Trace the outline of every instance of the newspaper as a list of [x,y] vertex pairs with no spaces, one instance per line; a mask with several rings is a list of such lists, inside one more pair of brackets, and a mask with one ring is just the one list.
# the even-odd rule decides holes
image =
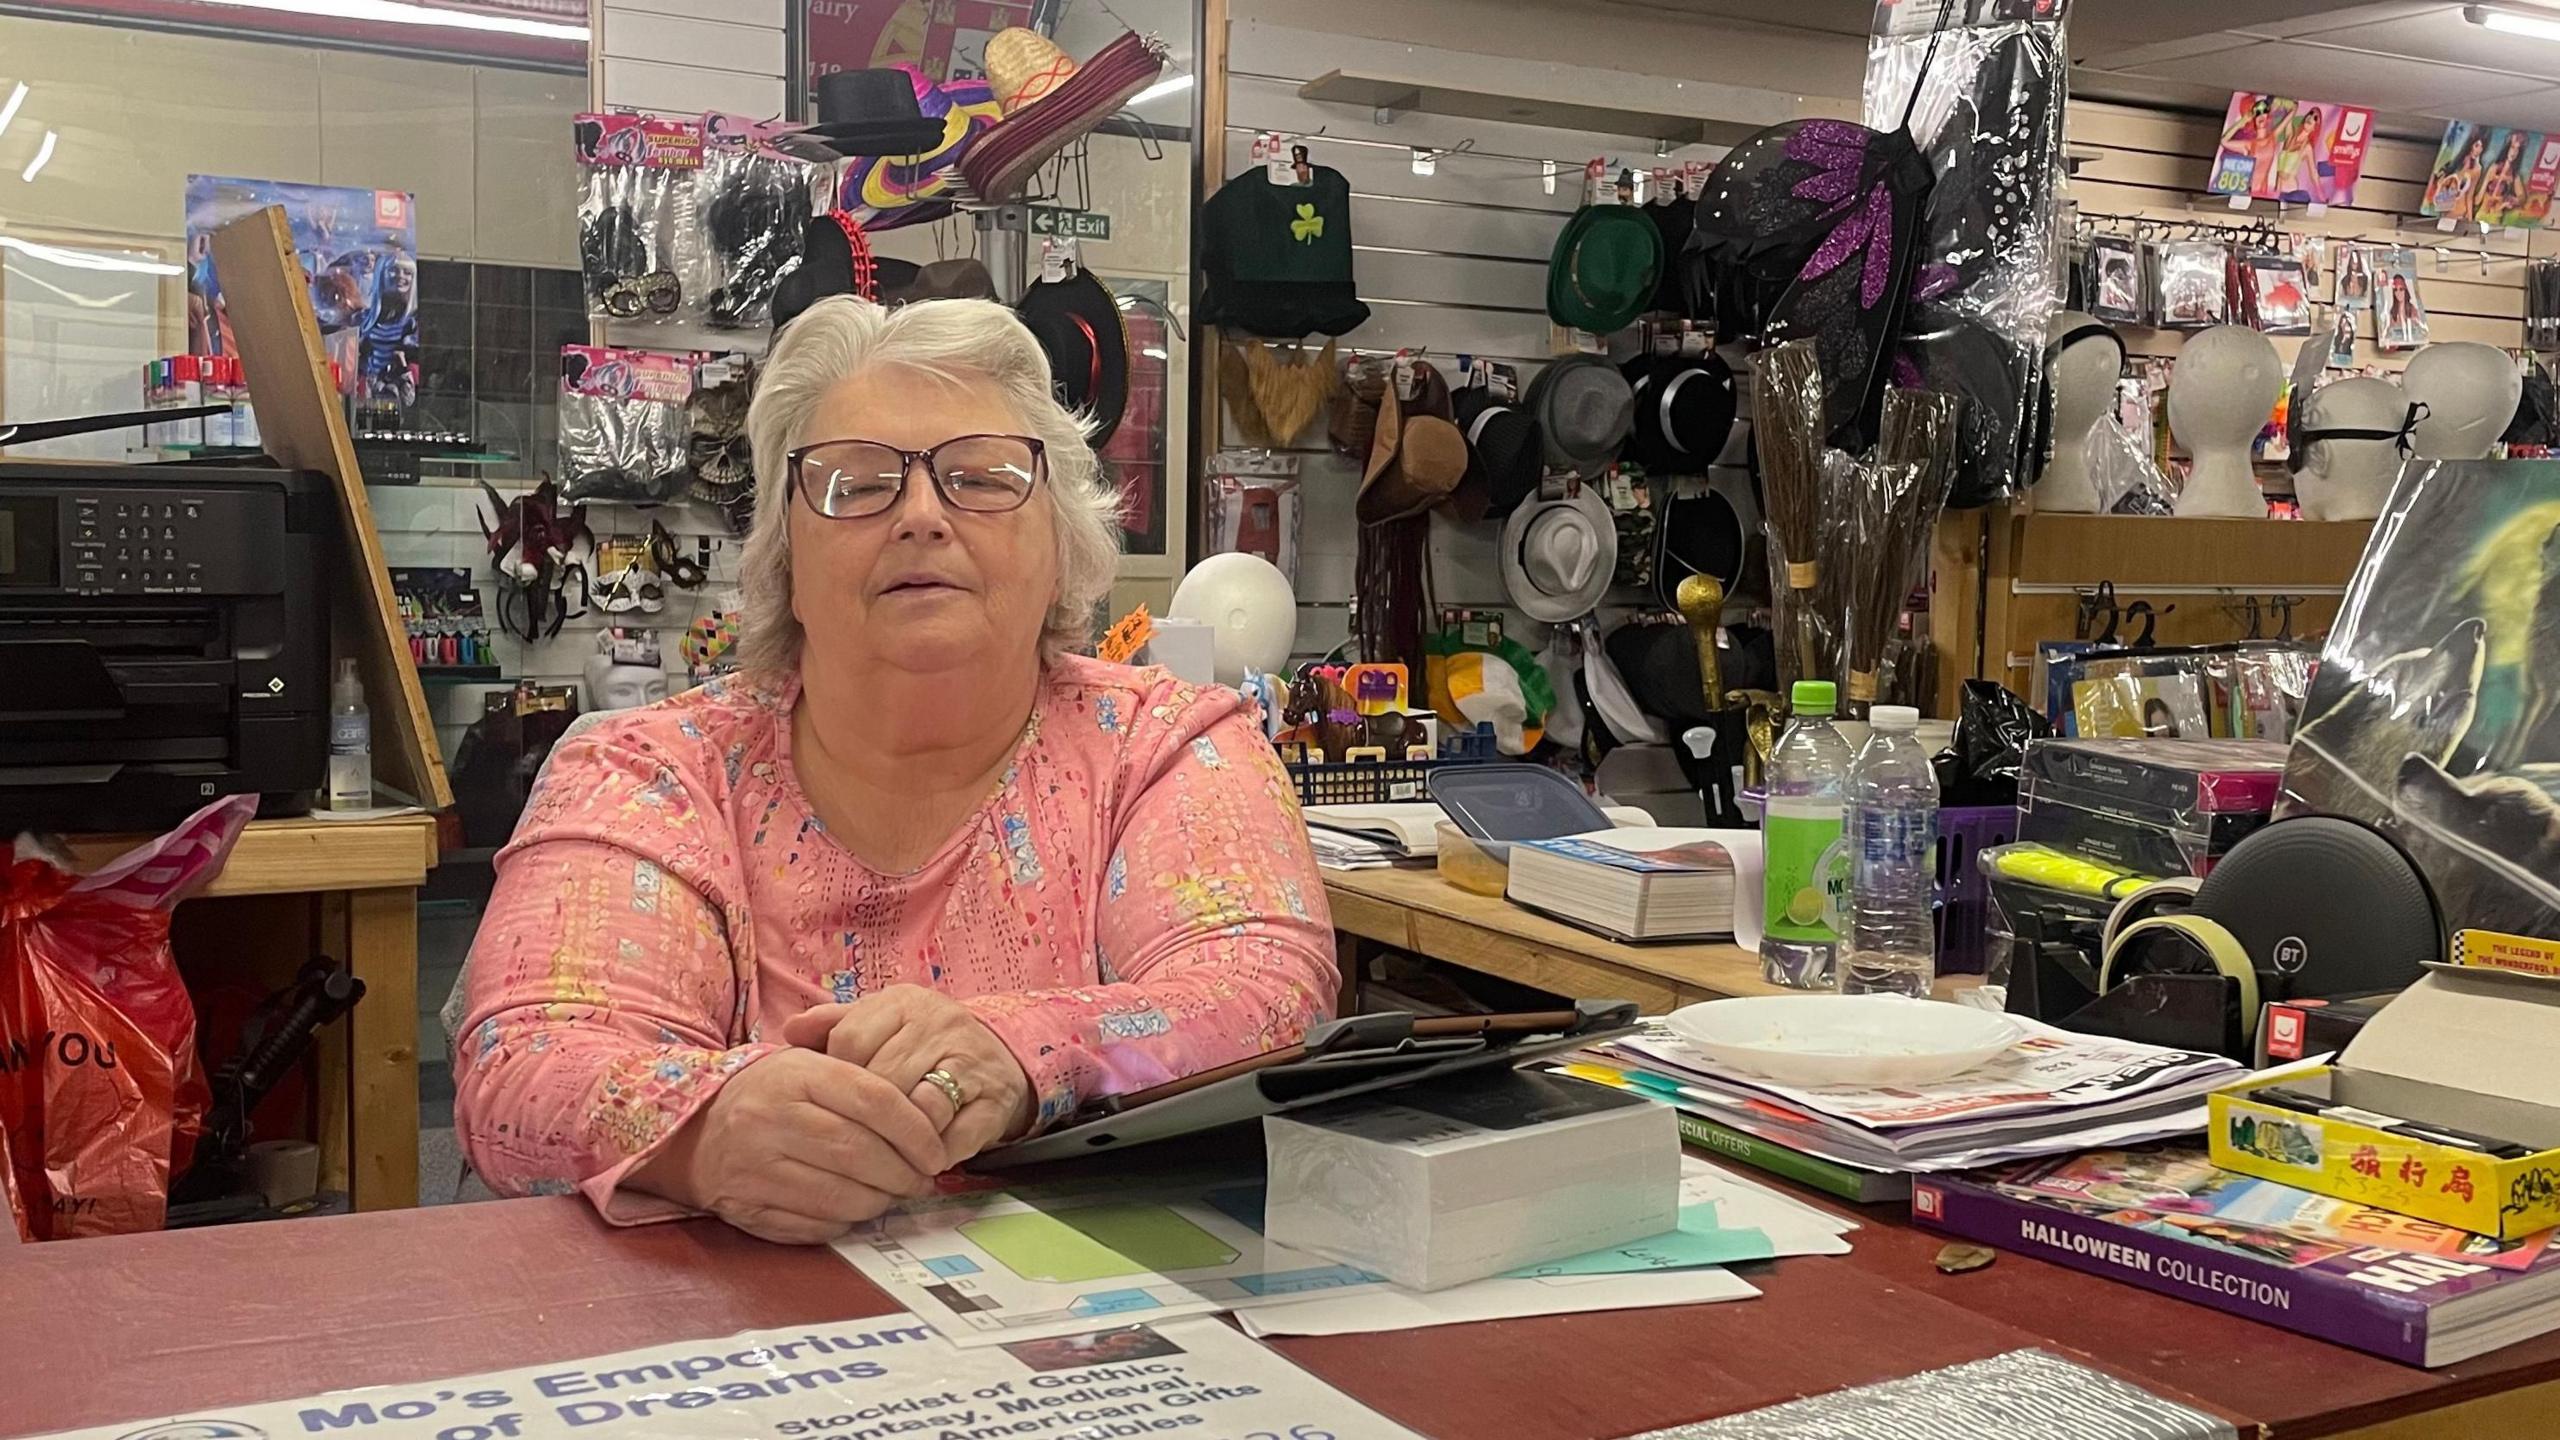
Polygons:
[[1702,1086],[1748,1098],[1763,1098],[1810,1116],[1872,1132],[1877,1140],[1892,1144],[1895,1132],[1926,1130],[1936,1134],[1987,1134],[2044,1123],[2063,1111],[2092,1119],[2207,1093],[2246,1072],[2229,1058],[2065,1031],[2013,1015],[2022,1037],[2008,1052],[1951,1078],[1919,1087],[1793,1087],[1750,1075],[1709,1058],[1658,1022],[1599,1049]]

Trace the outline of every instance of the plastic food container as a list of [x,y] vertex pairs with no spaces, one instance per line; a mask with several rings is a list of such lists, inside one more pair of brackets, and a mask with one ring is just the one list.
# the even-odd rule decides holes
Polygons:
[[1507,847],[1497,842],[1479,842],[1448,820],[1437,822],[1437,873],[1442,880],[1469,893],[1499,898],[1505,894],[1507,882]]

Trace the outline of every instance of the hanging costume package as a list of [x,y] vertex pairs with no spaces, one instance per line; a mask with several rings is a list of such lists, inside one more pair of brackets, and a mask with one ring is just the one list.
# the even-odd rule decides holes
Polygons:
[[693,363],[683,355],[571,344],[562,348],[558,444],[563,472],[562,498],[573,502],[608,501],[641,504],[666,503],[682,497],[691,483],[691,423],[686,409],[694,384]]
[[190,1165],[210,1095],[195,1047],[195,1013],[168,942],[171,910],[220,871],[238,834],[256,810],[255,797],[236,796],[207,805],[162,837],[83,877],[24,841],[0,867],[0,1053],[12,1058],[0,1074],[0,1185],[21,1242],[161,1229],[171,1180]]
[[686,295],[701,296],[705,321],[714,329],[764,328],[776,283],[800,258],[804,221],[813,212],[812,183],[818,167],[759,150],[738,133],[705,144],[701,166],[678,198],[678,271]]
[[690,186],[703,160],[700,124],[633,115],[588,113],[576,117],[572,137],[579,169],[578,221],[582,279],[589,318],[663,322],[675,316],[691,296],[676,271],[673,240],[679,189]]
[[2053,221],[2062,165],[2065,87],[2064,0],[1888,0],[1877,8],[1865,84],[1865,115],[1873,125],[1907,113],[1909,130],[1936,175],[1923,213],[1901,349],[1891,362],[1894,382],[1967,396],[1952,507],[1968,508],[2010,497],[2035,473],[2031,423],[2042,382],[2043,348],[2065,236]]

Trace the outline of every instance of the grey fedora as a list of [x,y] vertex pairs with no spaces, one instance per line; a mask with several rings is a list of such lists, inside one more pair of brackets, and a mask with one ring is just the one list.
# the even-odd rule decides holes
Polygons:
[[1616,367],[1598,355],[1573,355],[1553,361],[1534,378],[1524,396],[1523,407],[1541,426],[1548,465],[1588,478],[1598,475],[1617,458],[1633,427],[1634,397],[1629,383]]

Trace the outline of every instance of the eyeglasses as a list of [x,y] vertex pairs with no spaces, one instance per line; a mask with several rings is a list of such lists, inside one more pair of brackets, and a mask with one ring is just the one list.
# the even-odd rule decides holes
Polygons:
[[902,500],[908,476],[920,461],[943,502],[956,510],[978,513],[1007,513],[1025,504],[1046,472],[1044,443],[1035,438],[1009,435],[965,435],[922,451],[911,451],[864,439],[829,440],[794,449],[787,457],[787,479],[820,515],[838,519],[864,518],[887,513]]

